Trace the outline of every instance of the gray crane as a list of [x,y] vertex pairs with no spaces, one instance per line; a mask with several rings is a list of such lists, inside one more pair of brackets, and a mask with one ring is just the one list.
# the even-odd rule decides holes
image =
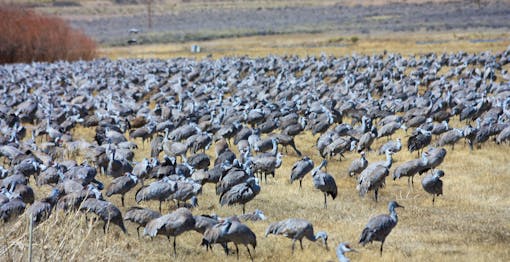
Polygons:
[[405,208],[399,204],[395,200],[388,203],[389,215],[385,214],[382,214],[371,218],[363,230],[360,238],[359,243],[363,246],[374,241],[381,241],[380,254],[382,256],[383,249],[383,245],[387,236],[391,233],[392,229],[397,225],[398,221],[398,217],[395,209],[399,207]]
[[134,206],[136,207],[130,207],[126,212],[124,216],[124,220],[130,221],[137,224],[137,234],[139,238],[140,234],[139,236],[139,230],[141,227],[145,227],[148,222],[154,219],[161,217],[160,213],[147,208],[138,207]]
[[329,174],[324,172],[322,172],[319,170],[327,165],[327,161],[328,160],[324,159],[319,166],[315,168],[312,172],[313,184],[315,188],[320,190],[324,195],[324,208],[327,208],[327,196],[330,195],[334,201],[337,195],[337,187],[336,182],[333,177]]
[[396,153],[400,151],[402,147],[401,138],[397,138],[397,140],[395,141],[389,141],[384,144],[379,148],[378,153],[380,155],[384,154],[384,152],[389,151],[387,150],[394,152],[392,153]]
[[363,151],[361,152],[360,153],[360,158],[358,159],[353,160],[348,170],[348,173],[351,177],[361,173],[368,165],[368,162],[366,158],[365,157],[365,152]]
[[138,179],[138,177],[133,174],[128,172],[124,176],[118,177],[112,180],[112,181],[106,188],[106,193],[107,197],[110,197],[115,194],[120,194],[121,196],[121,203],[124,208],[124,195],[137,185]]
[[392,158],[392,152],[387,150],[386,154],[387,162],[376,162],[371,164],[364,170],[363,170],[358,178],[358,182],[357,189],[362,198],[369,190],[374,190],[375,199],[376,203],[378,199],[378,191],[385,183],[385,179],[389,174],[389,170],[391,167],[393,161]]
[[234,161],[234,163],[230,169],[227,169],[223,176],[221,176],[219,181],[216,185],[216,195],[220,195],[226,192],[236,185],[246,181],[249,178],[254,176],[251,172],[251,168],[249,164],[243,167],[236,166],[237,161]]
[[176,237],[187,231],[194,229],[195,225],[195,220],[190,210],[186,208],[179,208],[171,213],[170,213],[154,219],[147,223],[144,229],[144,235],[150,236],[151,238],[157,235],[162,235],[166,236],[170,241],[170,237],[174,237],[173,243],[174,257],[178,256],[177,255],[176,250]]
[[267,218],[261,210],[257,209],[255,211],[251,213],[245,214],[238,216],[240,220],[249,221],[253,221],[266,220]]
[[351,247],[349,243],[343,242],[339,244],[336,249],[336,254],[339,262],[350,262],[350,261],[345,255],[345,253],[350,252],[357,252],[356,250]]
[[496,143],[499,144],[504,142],[510,140],[510,125],[509,125],[500,132],[496,138]]
[[248,246],[251,245],[255,252],[255,249],[257,244],[256,237],[255,233],[247,226],[239,221],[237,217],[233,216],[235,217],[227,218],[221,225],[221,231],[220,236],[230,242],[234,243],[236,250],[237,257],[239,260],[239,252],[238,245],[243,245],[246,247],[251,260],[253,261],[253,258],[251,254],[250,250]]
[[427,152],[424,153],[427,159],[427,168],[422,171],[422,173],[427,171],[431,169],[434,169],[440,165],[444,160],[447,153],[446,149],[442,148],[429,148]]
[[388,140],[392,138],[391,137],[397,130],[401,128],[405,130],[406,127],[400,123],[396,122],[390,122],[390,123],[383,125],[379,130],[378,134],[378,138],[384,137],[386,136]]
[[433,174],[427,174],[422,180],[422,186],[425,191],[433,196],[432,202],[434,206],[435,201],[435,197],[443,194],[443,182],[440,178],[444,176],[444,171],[440,170],[435,170]]
[[159,200],[159,210],[161,213],[161,203],[167,200],[169,196],[176,192],[177,188],[177,184],[176,181],[171,180],[167,177],[162,178],[164,179],[159,180],[141,188],[136,192],[135,197],[136,202],[138,203],[142,201],[153,200]]
[[9,200],[1,205],[0,206],[0,219],[2,219],[4,223],[16,218],[20,215],[25,211],[26,205],[22,200],[19,194],[13,192],[13,189],[11,188],[8,193],[7,196]]
[[427,169],[428,165],[428,159],[425,154],[422,154],[422,157],[417,159],[410,160],[406,162],[405,162],[396,168],[395,169],[393,173],[393,180],[399,179],[406,176],[408,177],[408,186],[410,187],[414,184],[413,179],[416,174],[420,173],[420,175]]
[[418,151],[418,157],[422,149],[430,144],[432,137],[431,131],[427,131],[420,128],[417,128],[415,134],[409,137],[408,142],[408,148],[409,152]]
[[319,239],[323,240],[322,241],[327,250],[328,248],[327,244],[328,236],[326,232],[317,232],[317,234],[314,234],[314,229],[312,224],[308,220],[293,218],[288,219],[277,222],[270,224],[266,231],[265,236],[266,237],[270,234],[281,235],[286,237],[292,239],[292,254],[294,251],[296,241],[299,240],[301,249],[303,250],[302,239],[305,238],[313,242],[317,241]]
[[56,205],[60,192],[58,189],[54,188],[49,196],[40,200],[36,201],[31,205],[29,207],[26,211],[27,217],[31,217],[33,221],[36,225],[42,222],[48,218],[51,214],[53,207]]
[[314,163],[307,155],[300,160],[293,164],[290,177],[290,183],[292,184],[294,180],[299,180],[299,188],[302,188],[302,180],[306,175],[308,173],[313,170],[314,166]]
[[361,136],[358,143],[357,144],[357,151],[360,152],[364,150],[371,151],[371,146],[377,137],[377,130],[375,126],[372,126],[371,130],[368,132],[367,132]]
[[89,213],[93,213],[100,217],[104,221],[103,230],[105,234],[107,228],[110,223],[114,224],[120,227],[121,230],[127,235],[127,230],[124,225],[121,211],[114,205],[110,202],[93,198],[89,198],[82,202],[80,207],[80,211]]
[[228,205],[241,204],[242,206],[243,214],[245,214],[245,204],[255,198],[255,196],[259,194],[260,190],[260,185],[259,187],[258,178],[250,177],[244,182],[234,186],[227,191],[221,194],[220,198],[220,202],[221,206]]
[[143,186],[143,180],[149,177],[149,175],[156,164],[157,162],[155,158],[150,161],[146,158],[145,158],[140,162],[136,164],[135,165],[131,173],[135,176],[141,181]]
[[220,244],[223,248],[227,256],[230,253],[226,244],[230,241],[224,237],[225,229],[224,224],[219,221],[217,216],[201,216],[195,216],[196,223],[195,227],[195,231],[200,232],[202,231],[203,236],[202,240],[201,245],[206,247],[206,250],[212,249],[212,244]]
[[197,183],[191,179],[187,179],[185,180],[178,180],[177,183],[177,189],[174,193],[169,196],[169,199],[177,200],[177,204],[178,208],[180,206],[180,202],[186,202],[186,201],[191,199],[192,201],[192,206],[194,207],[198,205],[196,196],[202,192],[202,187],[200,183]]
[[267,176],[269,173],[273,177],[275,176],[275,172],[277,168],[281,167],[282,163],[282,157],[281,153],[278,153],[274,156],[260,155],[254,156],[256,157],[251,158],[253,169],[254,174],[260,173],[260,180],[262,180],[262,175],[264,175],[264,179],[267,184]]
[[448,131],[444,133],[440,136],[436,145],[439,146],[451,145],[452,150],[454,150],[454,146],[460,139],[464,137],[464,131],[460,129],[455,128],[453,129]]
[[128,159],[121,158],[123,159],[117,159],[115,158],[116,150],[114,147],[111,151],[111,154],[107,168],[107,172],[106,174],[115,178],[119,177],[123,175],[127,172],[131,172],[133,171],[133,167],[131,165],[127,160]]

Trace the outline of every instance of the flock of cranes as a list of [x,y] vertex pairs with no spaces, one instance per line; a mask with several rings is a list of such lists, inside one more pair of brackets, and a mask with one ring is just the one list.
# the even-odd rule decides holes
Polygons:
[[[203,235],[202,245],[208,248],[219,243],[229,255],[228,243],[233,243],[239,256],[238,245],[244,245],[253,260],[249,246],[257,248],[257,235],[242,221],[267,219],[261,210],[246,215],[245,209],[265,187],[261,183],[281,176],[290,177],[290,183],[299,179],[299,190],[303,190],[302,181],[309,173],[315,188],[324,194],[324,212],[329,212],[326,198],[336,199],[338,192],[337,179],[356,179],[360,197],[372,191],[377,202],[390,173],[394,179],[407,177],[411,188],[415,174],[426,174],[422,180],[423,189],[435,197],[442,194],[444,170],[438,169],[448,153],[445,147],[461,143],[464,139],[474,151],[485,143],[506,143],[510,138],[510,87],[508,73],[503,69],[510,59],[510,50],[498,54],[482,53],[429,54],[406,58],[396,54],[342,57],[269,57],[254,59],[244,57],[197,61],[188,59],[160,60],[108,60],[4,65],[0,67],[0,148],[1,170],[0,216],[4,223],[17,220],[24,212],[38,224],[49,218],[54,211],[92,213],[104,222],[104,233],[112,224],[127,232],[124,221],[137,224],[137,233],[143,227],[143,235],[173,237],[173,251],[176,256],[176,237],[187,231],[195,231]],[[297,240],[321,241],[327,249],[327,232],[315,232],[311,223],[299,217],[269,224],[266,234],[282,235],[292,239],[292,251]],[[389,204],[389,214],[373,217],[362,231],[359,243],[363,245],[373,241],[381,241],[381,256],[385,240],[398,221],[395,208],[403,206],[392,200]],[[219,205],[242,205],[242,216],[193,215],[192,210],[198,205],[202,189],[214,183]],[[357,154],[361,157],[352,162],[348,170],[326,170],[327,161],[342,161],[346,154]],[[316,141],[311,150],[298,149],[294,141],[304,134],[315,136]],[[417,151],[417,158],[395,165],[393,157],[401,151],[403,144],[409,152]],[[293,164],[290,174],[283,174],[278,170],[289,153],[303,158]],[[94,128],[94,142],[87,141],[72,132],[78,127]],[[356,251],[343,241],[336,250],[340,261],[348,261],[345,252]],[[142,161],[134,162],[137,147],[150,147],[150,155],[141,156]],[[162,204],[170,199],[176,203],[176,210],[163,214]],[[368,162],[366,154],[386,155],[386,160]],[[145,201],[159,201],[159,211],[143,207]],[[51,195],[44,197],[38,194],[38,187],[51,186]],[[124,208],[124,197],[134,198],[139,206]],[[407,137],[392,138],[400,128],[406,131]],[[121,208],[111,203],[120,194]],[[376,140],[386,141],[380,148],[373,148]],[[102,184],[105,176],[113,178],[108,185]],[[80,163],[75,160],[78,155],[85,159]],[[321,159],[319,166],[312,159]]]

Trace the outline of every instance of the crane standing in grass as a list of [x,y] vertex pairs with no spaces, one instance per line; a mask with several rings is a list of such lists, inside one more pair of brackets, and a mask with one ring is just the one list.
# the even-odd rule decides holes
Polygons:
[[398,221],[398,217],[395,208],[400,207],[405,208],[399,204],[395,201],[391,201],[388,206],[390,214],[382,214],[371,218],[367,224],[362,232],[359,242],[363,246],[373,241],[380,241],[381,243],[380,251],[381,257],[383,250],[383,245],[387,236],[391,233],[392,229],[397,225]]
[[313,225],[309,221],[302,219],[291,218],[270,224],[266,231],[265,236],[267,237],[269,234],[282,235],[292,239],[292,253],[294,253],[295,246],[295,242],[299,239],[301,249],[303,250],[302,239],[305,238],[309,240],[314,242],[321,239],[326,249],[328,249],[327,240],[328,240],[328,236],[326,232],[319,232],[315,235]]

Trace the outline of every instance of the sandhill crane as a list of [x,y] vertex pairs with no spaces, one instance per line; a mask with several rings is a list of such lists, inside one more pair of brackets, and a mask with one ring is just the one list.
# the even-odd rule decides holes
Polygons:
[[262,180],[262,175],[264,175],[264,179],[267,184],[267,175],[270,174],[273,178],[275,175],[275,170],[281,166],[282,164],[282,157],[281,153],[278,153],[274,156],[260,155],[254,156],[256,157],[251,158],[253,169],[254,174],[260,173],[260,180]]
[[130,173],[125,173],[125,175],[117,178],[113,179],[111,183],[107,186],[106,190],[106,194],[109,198],[110,197],[115,194],[121,194],[121,201],[123,208],[124,206],[124,195],[137,185],[138,179],[134,174]]
[[377,130],[375,126],[373,126],[371,130],[361,136],[357,145],[357,151],[360,152],[364,150],[372,151],[371,150],[371,146],[375,140],[377,136]]
[[196,198],[196,196],[202,192],[202,188],[201,184],[197,183],[194,181],[190,179],[185,179],[187,180],[178,180],[177,183],[177,189],[174,193],[169,196],[169,199],[177,200],[177,204],[178,208],[180,206],[180,202],[186,202],[186,201],[191,199],[192,201],[192,206],[197,206],[198,204]]
[[138,224],[137,229],[137,234],[139,238],[139,230],[141,227],[145,227],[148,222],[162,216],[159,212],[151,210],[152,209],[138,207],[134,206],[136,207],[130,207],[126,212],[124,216],[124,220],[127,220],[132,222]]
[[397,140],[395,141],[389,141],[384,144],[379,148],[378,153],[380,155],[384,154],[387,150],[394,152],[392,153],[396,153],[400,151],[402,147],[401,138],[397,138]]
[[49,196],[40,200],[34,202],[26,211],[27,217],[31,217],[34,223],[37,224],[42,222],[48,218],[51,214],[53,208],[57,202],[60,192],[58,189],[54,188]]
[[159,200],[159,210],[161,213],[161,203],[167,200],[170,195],[174,193],[177,189],[177,185],[176,181],[171,180],[167,177],[164,177],[163,179],[152,183],[147,186],[141,188],[136,192],[135,197],[136,202],[138,203],[142,201],[153,200]]
[[447,121],[445,120],[438,124],[434,125],[431,131],[432,134],[435,135],[439,135],[450,130],[449,126]]
[[350,246],[349,243],[343,242],[339,244],[336,249],[336,254],[339,262],[350,262],[350,261],[345,255],[346,252],[358,252]]
[[254,221],[265,220],[267,219],[263,212],[261,210],[257,209],[255,211],[251,213],[245,214],[238,216],[240,220],[250,221]]
[[12,187],[7,196],[9,200],[9,201],[1,205],[0,206],[0,219],[2,219],[4,223],[5,223],[12,219],[16,218],[20,215],[25,211],[26,204],[22,201],[21,197],[16,193],[12,193]]
[[433,195],[433,196],[432,202],[434,206],[435,199],[435,196],[438,196],[443,194],[443,183],[441,179],[440,178],[444,176],[444,172],[441,170],[435,170],[433,174],[427,174],[422,180],[422,186],[424,190],[428,193]]
[[292,136],[280,133],[281,134],[276,134],[272,135],[272,138],[276,138],[278,142],[278,144],[285,148],[285,152],[287,153],[287,146],[291,146],[299,157],[302,155],[301,151],[298,150],[295,144],[294,137],[292,137]]
[[408,149],[411,153],[414,151],[418,151],[418,157],[420,153],[420,150],[429,145],[431,141],[432,136],[430,131],[426,131],[421,129],[422,128],[416,128],[416,133],[409,137],[408,142]]
[[222,224],[222,228],[221,237],[225,239],[229,242],[235,243],[237,257],[239,260],[239,252],[238,245],[240,244],[246,247],[251,260],[254,261],[250,251],[248,245],[251,245],[255,252],[255,249],[257,244],[256,237],[255,233],[247,226],[239,221],[237,217],[227,218]]
[[226,168],[223,176],[221,176],[219,181],[216,185],[216,195],[220,195],[229,190],[234,186],[241,183],[246,181],[248,178],[253,177],[250,166],[248,161],[243,167],[239,167],[236,159],[229,169],[226,165],[225,168]]
[[508,141],[510,138],[510,126],[508,126],[501,131],[496,138],[496,143],[499,144],[503,142]]
[[186,208],[179,208],[173,212],[154,219],[147,223],[144,229],[144,235],[150,236],[151,238],[157,235],[162,235],[167,236],[168,240],[172,235],[174,238],[173,245],[174,253],[174,257],[178,256],[177,255],[176,250],[176,237],[187,231],[194,229],[195,224],[195,220],[190,210]]
[[376,203],[378,199],[378,190],[383,186],[385,182],[385,178],[389,175],[389,169],[391,166],[393,161],[392,158],[392,152],[387,150],[386,154],[386,158],[387,158],[386,162],[376,162],[371,164],[364,170],[363,170],[358,178],[358,182],[357,189],[362,198],[369,190],[374,190],[375,199]]
[[428,163],[428,159],[425,154],[422,154],[422,157],[418,159],[408,160],[410,161],[405,162],[396,168],[395,169],[393,173],[393,180],[399,179],[405,176],[409,177],[408,178],[408,186],[414,185],[413,179],[416,174],[418,173],[422,174],[427,169]]
[[302,180],[305,176],[308,173],[313,170],[314,166],[314,163],[307,155],[300,160],[295,163],[292,167],[292,169],[290,177],[290,183],[292,184],[294,180],[299,180],[299,188],[302,188]]
[[23,184],[18,184],[14,183],[14,193],[17,193],[21,198],[24,203],[29,204],[33,204],[35,199],[35,195],[33,190],[30,186]]
[[124,225],[122,215],[120,210],[114,205],[110,202],[93,198],[88,198],[80,205],[80,210],[84,212],[91,212],[95,214],[101,218],[104,222],[103,229],[104,233],[106,233],[106,229],[109,223],[115,224],[115,225],[119,226],[122,231],[127,235],[127,231]]
[[156,162],[153,160],[156,160],[152,158],[150,162],[147,158],[145,158],[140,162],[136,164],[135,165],[131,173],[139,179],[141,180],[143,186],[143,180],[147,178],[151,172]]
[[234,186],[229,190],[220,195],[220,202],[221,206],[226,205],[242,204],[243,214],[245,214],[245,204],[250,201],[258,195],[260,191],[260,187],[258,183],[258,178],[250,177],[244,182]]
[[378,138],[384,137],[386,136],[388,140],[392,138],[390,137],[400,128],[405,129],[406,127],[400,123],[396,122],[390,122],[390,123],[383,125],[378,132]]
[[184,158],[184,161],[188,163],[195,169],[202,169],[207,170],[210,164],[210,159],[208,155],[204,153],[199,153],[189,157],[189,159]]
[[221,244],[224,250],[227,255],[230,253],[226,244],[230,241],[224,237],[225,229],[225,225],[219,221],[216,216],[207,216],[201,215],[203,216],[195,216],[196,223],[195,226],[195,231],[200,232],[203,234],[201,245],[206,247],[206,250],[212,249],[212,244]]
[[368,162],[366,158],[365,157],[365,152],[363,151],[359,153],[361,157],[358,159],[353,160],[348,170],[348,173],[351,177],[361,173],[368,165]]
[[446,149],[442,148],[429,148],[427,152],[424,153],[427,159],[427,163],[426,167],[422,172],[422,173],[427,171],[431,169],[434,169],[440,165],[444,160],[447,153]]
[[333,200],[336,198],[337,194],[337,187],[336,183],[334,179],[330,174],[323,172],[320,171],[321,168],[326,166],[327,165],[327,161],[328,160],[324,159],[319,166],[315,168],[312,172],[313,183],[315,188],[318,189],[323,192],[324,196],[324,208],[327,208],[327,195],[331,196]]
[[395,201],[391,201],[388,205],[390,215],[382,214],[371,218],[367,224],[362,232],[359,242],[361,244],[364,246],[368,243],[370,243],[373,241],[381,241],[380,254],[382,256],[383,249],[383,245],[387,236],[389,235],[393,228],[397,225],[398,221],[398,217],[395,208],[401,207],[405,208],[399,204]]
[[464,137],[464,135],[463,130],[462,130],[455,128],[453,129],[448,131],[442,134],[441,135],[436,145],[439,146],[451,145],[452,149],[453,150],[454,150],[454,146],[457,141]]
[[[88,184],[87,188],[82,189],[79,191],[68,193],[58,199],[57,205],[57,209],[65,211],[64,212],[77,210],[81,203],[86,199],[91,198],[102,199],[101,192],[93,185]],[[60,188],[59,191],[64,192]]]
[[115,178],[119,177],[123,175],[127,172],[132,172],[133,168],[129,162],[125,159],[117,159],[115,158],[116,150],[114,147],[111,151],[112,152],[109,161],[106,174]]
[[305,238],[309,240],[314,242],[321,239],[327,250],[328,248],[327,244],[328,236],[326,232],[318,232],[315,236],[313,226],[308,220],[293,218],[288,219],[277,222],[270,224],[266,231],[265,236],[266,237],[270,234],[278,235],[282,235],[288,238],[292,239],[292,254],[294,251],[296,241],[299,240],[301,249],[303,250],[302,239]]

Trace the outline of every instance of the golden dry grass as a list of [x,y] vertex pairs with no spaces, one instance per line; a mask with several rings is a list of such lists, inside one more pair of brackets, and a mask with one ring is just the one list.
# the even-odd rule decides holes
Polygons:
[[[408,188],[406,179],[395,181],[388,179],[386,187],[382,189],[379,203],[373,202],[373,193],[361,199],[355,189],[355,179],[347,176],[346,171],[355,154],[347,154],[344,161],[331,160],[327,170],[337,181],[339,192],[337,199],[329,202],[328,210],[322,207],[323,195],[312,187],[310,175],[304,179],[302,191],[298,189],[298,184],[290,184],[288,180],[292,164],[299,159],[294,153],[285,154],[283,165],[277,171],[275,179],[270,179],[267,184],[261,183],[262,191],[247,207],[247,212],[257,208],[263,210],[269,219],[265,221],[247,223],[258,236],[258,244],[255,255],[255,261],[330,261],[336,259],[333,248],[341,241],[350,241],[361,253],[348,254],[353,261],[450,261],[456,260],[473,261],[508,261],[510,257],[510,222],[510,194],[506,187],[510,184],[508,145],[485,144],[482,149],[469,152],[468,147],[460,143],[454,151],[449,150],[441,169],[445,170],[444,185],[444,195],[436,199],[436,205],[432,206],[431,197],[422,190],[419,177],[416,176],[414,190]],[[92,223],[79,214],[55,214],[35,229],[33,253],[36,260],[62,260],[155,261],[172,260],[170,243],[163,237],[137,239],[134,224],[127,223],[129,235],[123,235],[115,225],[106,236],[102,232],[102,222]],[[293,256],[290,252],[291,240],[278,236],[262,237],[269,223],[290,217],[304,218],[313,222],[315,229],[328,231],[331,250],[327,251],[318,244],[304,241],[304,251],[297,249]],[[383,256],[378,255],[379,243],[361,247],[356,244],[360,234],[369,217],[382,213],[387,213],[387,202],[394,199],[406,207],[399,210],[399,223],[387,239]],[[27,259],[28,240],[26,219],[22,219],[0,226],[1,243],[0,252],[3,261],[18,261]],[[202,236],[194,232],[188,232],[177,238],[178,261],[235,261],[235,255],[226,257],[220,247],[215,247],[214,252],[206,252],[199,244]],[[212,184],[206,184],[199,199],[200,206],[192,212],[196,214],[216,213],[222,217],[241,213],[241,207],[220,207]],[[310,155],[317,164],[320,160],[313,146],[316,138],[307,133],[296,137],[296,143],[305,155]],[[395,166],[417,155],[402,151],[395,155]],[[89,141],[93,134],[92,129],[78,128],[74,134]],[[136,160],[149,155],[149,146],[136,150]],[[120,208],[124,213],[129,206],[134,205],[134,189],[126,198],[126,208]],[[370,162],[385,158],[373,152],[367,155]],[[36,189],[37,198],[43,197],[51,188]],[[120,206],[120,196],[114,196],[108,200]],[[246,249],[240,248],[241,260],[248,259]],[[157,202],[141,204],[157,210]],[[111,179],[101,176],[100,180],[108,183]],[[173,205],[164,205],[164,214]],[[405,133],[399,133],[395,136],[405,138]],[[376,141],[375,149],[384,141]]]
[[[510,36],[508,32],[491,31],[487,32],[452,32],[431,34],[426,32],[381,34],[374,33],[369,35],[343,35],[339,33],[332,32],[317,34],[294,34],[217,39],[208,41],[134,46],[120,47],[103,47],[100,51],[100,56],[110,57],[114,59],[127,58],[155,58],[166,59],[178,57],[193,57],[199,59],[209,56],[216,58],[227,56],[236,56],[263,57],[269,54],[278,55],[296,55],[301,56],[326,54],[337,56],[357,54],[363,54],[367,55],[380,54],[385,51],[405,55],[416,55],[430,52],[443,53],[451,53],[461,51],[472,53],[486,51],[499,52],[506,49],[510,44]],[[198,54],[190,53],[191,44],[197,44],[201,46],[202,52]],[[473,42],[477,40],[496,40],[492,42]],[[359,39],[353,43],[353,38]]]

